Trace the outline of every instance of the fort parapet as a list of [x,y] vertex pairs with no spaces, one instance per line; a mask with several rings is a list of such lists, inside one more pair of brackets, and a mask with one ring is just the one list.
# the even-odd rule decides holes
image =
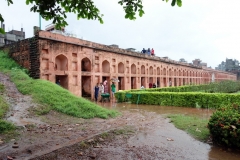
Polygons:
[[112,46],[105,45],[59,34],[43,31],[38,31],[34,37],[20,41],[10,45],[6,45],[4,49],[8,49],[10,56],[18,62],[22,66],[29,70],[30,76],[34,78],[38,78],[48,80],[55,83],[58,78],[61,86],[69,90],[76,95],[81,96],[91,96],[93,99],[93,91],[95,84],[108,80],[108,91],[110,94],[110,83],[112,79],[116,79],[120,81],[116,83],[117,90],[138,89],[142,86],[148,88],[150,83],[156,83],[158,87],[179,86],[189,84],[202,84],[212,82],[218,82],[224,80],[237,80],[236,74],[220,71],[180,62],[156,56],[152,57],[148,55]]

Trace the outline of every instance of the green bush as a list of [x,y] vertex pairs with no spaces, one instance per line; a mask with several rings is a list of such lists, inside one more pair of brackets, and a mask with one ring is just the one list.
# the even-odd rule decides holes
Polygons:
[[197,106],[203,108],[219,108],[221,105],[226,104],[236,103],[240,104],[240,94],[215,93],[211,93],[191,92],[147,92],[149,91],[133,92],[122,91],[116,93],[116,97],[118,98],[122,98],[118,101],[124,101],[127,93],[131,93],[132,97],[128,99],[133,103],[138,104],[158,105],[163,106],[171,106],[190,107],[195,107]]
[[[232,93],[236,92],[240,90],[240,81],[236,81],[226,80],[225,81],[210,83],[210,84],[192,85],[180,86],[176,87],[172,87],[156,88],[145,89],[146,92],[198,92],[215,93]],[[133,89],[129,91],[132,92],[138,92],[142,90],[138,89]]]
[[236,148],[240,148],[240,106],[235,104],[233,105],[227,105],[220,108],[215,112],[214,112],[209,121],[208,126],[213,139],[213,141],[214,141],[225,146]]

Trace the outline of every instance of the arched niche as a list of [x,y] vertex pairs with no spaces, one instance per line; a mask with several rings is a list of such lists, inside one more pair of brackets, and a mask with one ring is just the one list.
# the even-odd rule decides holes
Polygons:
[[124,73],[124,65],[121,61],[118,65],[118,73]]
[[131,66],[131,74],[136,74],[136,66],[137,65],[133,64]]
[[62,55],[58,55],[55,59],[55,69],[57,70],[64,71],[68,70],[68,61],[67,57],[61,54]]
[[160,69],[161,68],[157,67],[157,75],[160,75]]
[[166,75],[166,68],[163,68],[163,75]]
[[91,72],[91,61],[86,57],[87,58],[83,58],[81,62],[81,70],[84,71]]
[[172,71],[173,70],[169,69],[169,76],[172,76]]
[[185,69],[184,74],[184,76],[187,77],[187,71]]
[[153,75],[153,67],[151,65],[149,68],[149,74],[152,75]]
[[110,63],[106,60],[105,59],[102,63],[102,72],[106,73],[110,73]]
[[141,67],[141,74],[145,74],[145,66],[143,64]]

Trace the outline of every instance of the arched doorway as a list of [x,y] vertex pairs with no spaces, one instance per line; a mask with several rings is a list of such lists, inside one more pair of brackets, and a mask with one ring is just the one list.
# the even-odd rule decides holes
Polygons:
[[[131,76],[131,89],[136,89],[137,87],[137,80],[136,76]],[[131,74],[134,75],[136,74],[136,66],[137,65],[133,64],[131,66]]]
[[[81,85],[82,89],[82,97],[89,98],[91,97],[92,90],[91,81],[91,76],[87,75],[83,75],[82,78],[81,82],[82,86]],[[91,72],[91,60],[90,62],[89,58],[86,57],[82,59],[81,64],[81,71],[84,72]]]
[[[118,79],[119,81],[118,86],[118,90],[124,90],[124,77],[123,76],[119,76]],[[124,74],[124,65],[121,61],[118,65],[118,73],[123,74]]]
[[[106,93],[110,93],[111,89],[110,91],[110,84],[111,86],[110,81],[110,75],[106,74],[108,75],[105,74],[105,76],[102,76],[102,81],[103,83],[106,79],[107,81],[107,83],[104,87],[104,92]],[[105,59],[102,63],[102,72],[105,73],[110,73],[110,63],[106,60]]]
[[[55,69],[56,71],[64,71],[68,70],[68,61],[67,57],[62,54],[58,55],[55,59]],[[61,84],[59,85],[66,89],[68,89],[68,76],[64,74],[64,72],[59,73],[60,72],[57,72],[57,74],[55,76],[56,82],[58,82]]]
[[141,75],[142,73],[141,80],[141,86],[144,86],[145,89],[146,87],[145,77],[142,75],[145,75],[145,66],[143,64],[141,67]]

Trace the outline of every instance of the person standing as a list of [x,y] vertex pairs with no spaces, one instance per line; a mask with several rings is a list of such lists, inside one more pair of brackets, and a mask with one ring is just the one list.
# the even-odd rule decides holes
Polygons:
[[151,52],[149,47],[147,51],[147,52],[149,56]]
[[141,53],[145,54],[146,52],[145,48],[144,47]]
[[154,82],[153,84],[153,88],[156,88],[156,84]]
[[112,98],[114,98],[114,95],[116,91],[116,87],[113,81],[111,87]]
[[95,100],[97,103],[99,92],[99,88],[98,83],[97,83],[94,89],[94,94]]
[[152,48],[151,52],[151,56],[154,56],[154,49]]
[[149,88],[152,88],[152,83],[149,83]]
[[100,83],[99,90],[100,95],[99,93],[100,97],[100,101],[102,101],[101,94],[105,93],[104,92],[104,88],[103,83]]
[[108,93],[108,86],[107,81],[106,79],[103,83],[104,87],[104,93]]
[[60,79],[57,79],[56,84],[60,86],[61,84],[60,83]]

